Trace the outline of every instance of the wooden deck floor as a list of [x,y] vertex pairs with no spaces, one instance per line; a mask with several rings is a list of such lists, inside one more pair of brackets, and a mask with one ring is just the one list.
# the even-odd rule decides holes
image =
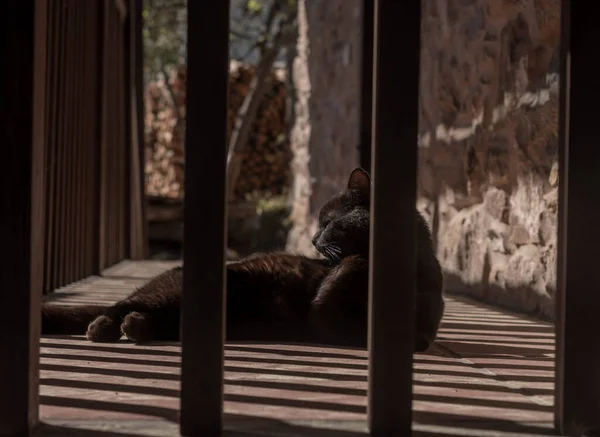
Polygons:
[[[431,352],[415,355],[414,382],[414,422],[415,436],[497,436],[552,435],[554,360],[554,330],[552,326],[468,301],[448,297],[448,305],[438,343]],[[130,435],[166,436],[178,434],[179,344],[157,344],[137,346],[123,340],[115,344],[92,344],[82,336],[63,337],[42,338],[41,360],[40,415],[44,424],[39,433],[44,436],[84,435],[108,437]],[[226,349],[225,400],[227,435],[297,435],[354,437],[366,434],[367,352],[357,350],[281,345],[227,344]],[[124,262],[106,271],[102,277],[92,277],[57,292],[60,303],[113,302],[150,278],[176,263],[148,261],[144,262]]]

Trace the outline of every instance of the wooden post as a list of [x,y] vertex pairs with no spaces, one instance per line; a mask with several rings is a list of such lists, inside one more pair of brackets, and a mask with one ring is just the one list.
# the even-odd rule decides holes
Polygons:
[[600,199],[597,188],[600,165],[600,134],[597,128],[600,112],[597,102],[600,98],[600,86],[596,76],[593,53],[597,50],[597,32],[595,18],[600,12],[600,5],[596,2],[585,2],[562,0],[562,35],[560,85],[559,211],[558,234],[558,260],[556,333],[557,337],[555,422],[560,433],[572,436],[595,435],[600,431],[600,342],[597,337],[600,332],[600,225]]
[[188,5],[187,123],[185,149],[184,260],[182,319],[181,433],[185,436],[214,436],[220,434],[222,427],[223,403],[223,372],[225,324],[225,291],[226,185],[227,123],[229,55],[229,1],[212,2],[209,14],[204,2],[190,1]]
[[[369,375],[368,424],[372,435],[410,435],[412,418],[412,358],[414,345],[416,292],[416,214],[418,106],[420,37],[420,1],[377,0],[375,4],[375,43],[373,101],[372,173],[373,179],[371,215],[369,342]],[[398,41],[402,41],[402,57],[398,56]]]
[[5,20],[0,31],[0,58],[10,61],[10,68],[5,69],[6,76],[0,83],[0,108],[3,168],[0,174],[0,240],[4,249],[0,261],[0,290],[2,314],[0,318],[0,343],[2,350],[0,361],[0,436],[30,435],[38,424],[39,341],[41,320],[40,309],[42,291],[44,240],[44,153],[46,34],[46,0],[8,0],[3,5],[10,14],[10,19]]

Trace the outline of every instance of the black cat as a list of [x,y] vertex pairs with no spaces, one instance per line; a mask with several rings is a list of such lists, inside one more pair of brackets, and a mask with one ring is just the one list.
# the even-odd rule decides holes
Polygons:
[[[370,194],[370,177],[363,169],[355,169],[351,175],[346,189],[326,204],[320,212],[318,230],[313,239],[314,246],[327,259],[315,259],[283,253],[256,254],[241,260],[227,263],[227,297],[226,336],[228,341],[274,341],[303,342],[364,347],[367,343],[369,222]],[[178,267],[161,274],[123,300],[109,307],[95,306],[69,307],[44,304],[42,310],[42,334],[81,334],[86,330],[87,339],[96,342],[116,341],[123,335],[135,342],[145,342],[153,340],[175,340],[179,338],[180,308],[183,268]],[[433,251],[429,228],[417,210],[417,318],[415,351],[425,351],[435,339],[444,308],[442,293],[443,281],[440,265]]]

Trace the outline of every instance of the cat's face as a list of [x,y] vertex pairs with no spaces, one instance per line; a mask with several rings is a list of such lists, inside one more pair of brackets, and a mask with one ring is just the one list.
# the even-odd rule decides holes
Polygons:
[[342,258],[352,255],[361,255],[368,258],[369,242],[370,179],[368,173],[358,167],[351,173],[346,190],[325,204],[319,213],[319,227],[312,240],[313,245],[322,255],[335,262],[339,262]]

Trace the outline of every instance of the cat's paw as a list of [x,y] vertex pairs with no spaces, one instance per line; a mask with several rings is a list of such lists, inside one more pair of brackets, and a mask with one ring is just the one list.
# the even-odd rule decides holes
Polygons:
[[139,343],[149,341],[153,339],[153,333],[152,326],[147,315],[137,312],[132,312],[126,316],[120,328],[123,334],[132,342]]
[[428,350],[432,342],[429,341],[426,337],[421,335],[417,335],[415,343],[415,352],[424,352]]
[[98,317],[89,324],[87,330],[86,335],[87,339],[93,342],[116,342],[121,336],[121,334],[118,323],[111,318],[103,315]]

